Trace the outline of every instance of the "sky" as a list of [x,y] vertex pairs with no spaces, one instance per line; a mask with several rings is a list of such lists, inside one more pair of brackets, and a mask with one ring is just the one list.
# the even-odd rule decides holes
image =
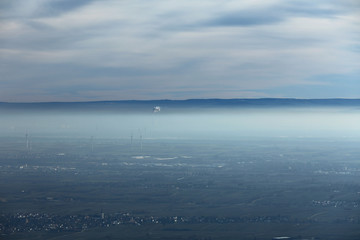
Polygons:
[[130,100],[216,98],[360,98],[360,1],[356,0],[254,0],[250,1],[214,0],[75,0],[0,0],[0,102],[20,102]]

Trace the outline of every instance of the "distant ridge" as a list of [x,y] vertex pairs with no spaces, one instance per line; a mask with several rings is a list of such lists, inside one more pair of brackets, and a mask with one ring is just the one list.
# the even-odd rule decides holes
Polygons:
[[142,111],[145,109],[152,109],[152,107],[157,106],[174,109],[183,108],[250,108],[285,107],[344,107],[349,106],[360,107],[360,99],[344,99],[340,98],[328,99],[306,99],[284,98],[259,98],[257,99],[199,99],[177,100],[131,100],[109,101],[70,102],[50,102],[28,103],[14,103],[0,102],[0,110],[72,110],[81,111],[102,110],[117,111],[115,110],[130,111]]

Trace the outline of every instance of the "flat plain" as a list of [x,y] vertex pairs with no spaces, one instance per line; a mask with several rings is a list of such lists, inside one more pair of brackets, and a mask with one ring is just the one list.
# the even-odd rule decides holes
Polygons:
[[6,137],[0,139],[0,220],[1,239],[8,239],[252,239],[270,239],[281,236],[296,239],[360,239],[360,157],[359,140],[352,138],[242,138],[235,140],[152,139],[148,138],[139,139],[38,137],[32,139],[31,147],[27,146],[24,138]]

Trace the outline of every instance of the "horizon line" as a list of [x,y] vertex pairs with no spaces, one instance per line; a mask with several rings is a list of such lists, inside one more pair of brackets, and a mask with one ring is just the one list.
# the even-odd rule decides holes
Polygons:
[[95,100],[73,101],[42,101],[16,102],[0,101],[1,104],[35,104],[56,103],[85,103],[118,102],[144,102],[161,101],[165,101],[182,102],[187,101],[208,100],[360,100],[360,98],[345,98],[341,97],[329,98],[305,98],[277,97],[266,97],[262,98],[200,98],[178,99],[150,99],[146,100],[142,99],[114,100]]

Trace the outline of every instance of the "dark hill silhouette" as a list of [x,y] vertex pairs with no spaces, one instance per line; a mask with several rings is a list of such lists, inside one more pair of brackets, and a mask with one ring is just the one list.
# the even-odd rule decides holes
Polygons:
[[59,111],[63,110],[76,111],[110,111],[133,112],[152,111],[153,106],[160,106],[164,109],[189,109],[202,108],[206,109],[217,108],[268,108],[277,107],[275,108],[287,107],[291,108],[298,107],[360,107],[360,99],[304,99],[282,98],[261,98],[257,99],[199,99],[177,100],[134,100],[112,101],[75,102],[51,102],[29,103],[14,103],[0,102],[0,110],[20,110],[24,111],[29,110],[38,110]]

